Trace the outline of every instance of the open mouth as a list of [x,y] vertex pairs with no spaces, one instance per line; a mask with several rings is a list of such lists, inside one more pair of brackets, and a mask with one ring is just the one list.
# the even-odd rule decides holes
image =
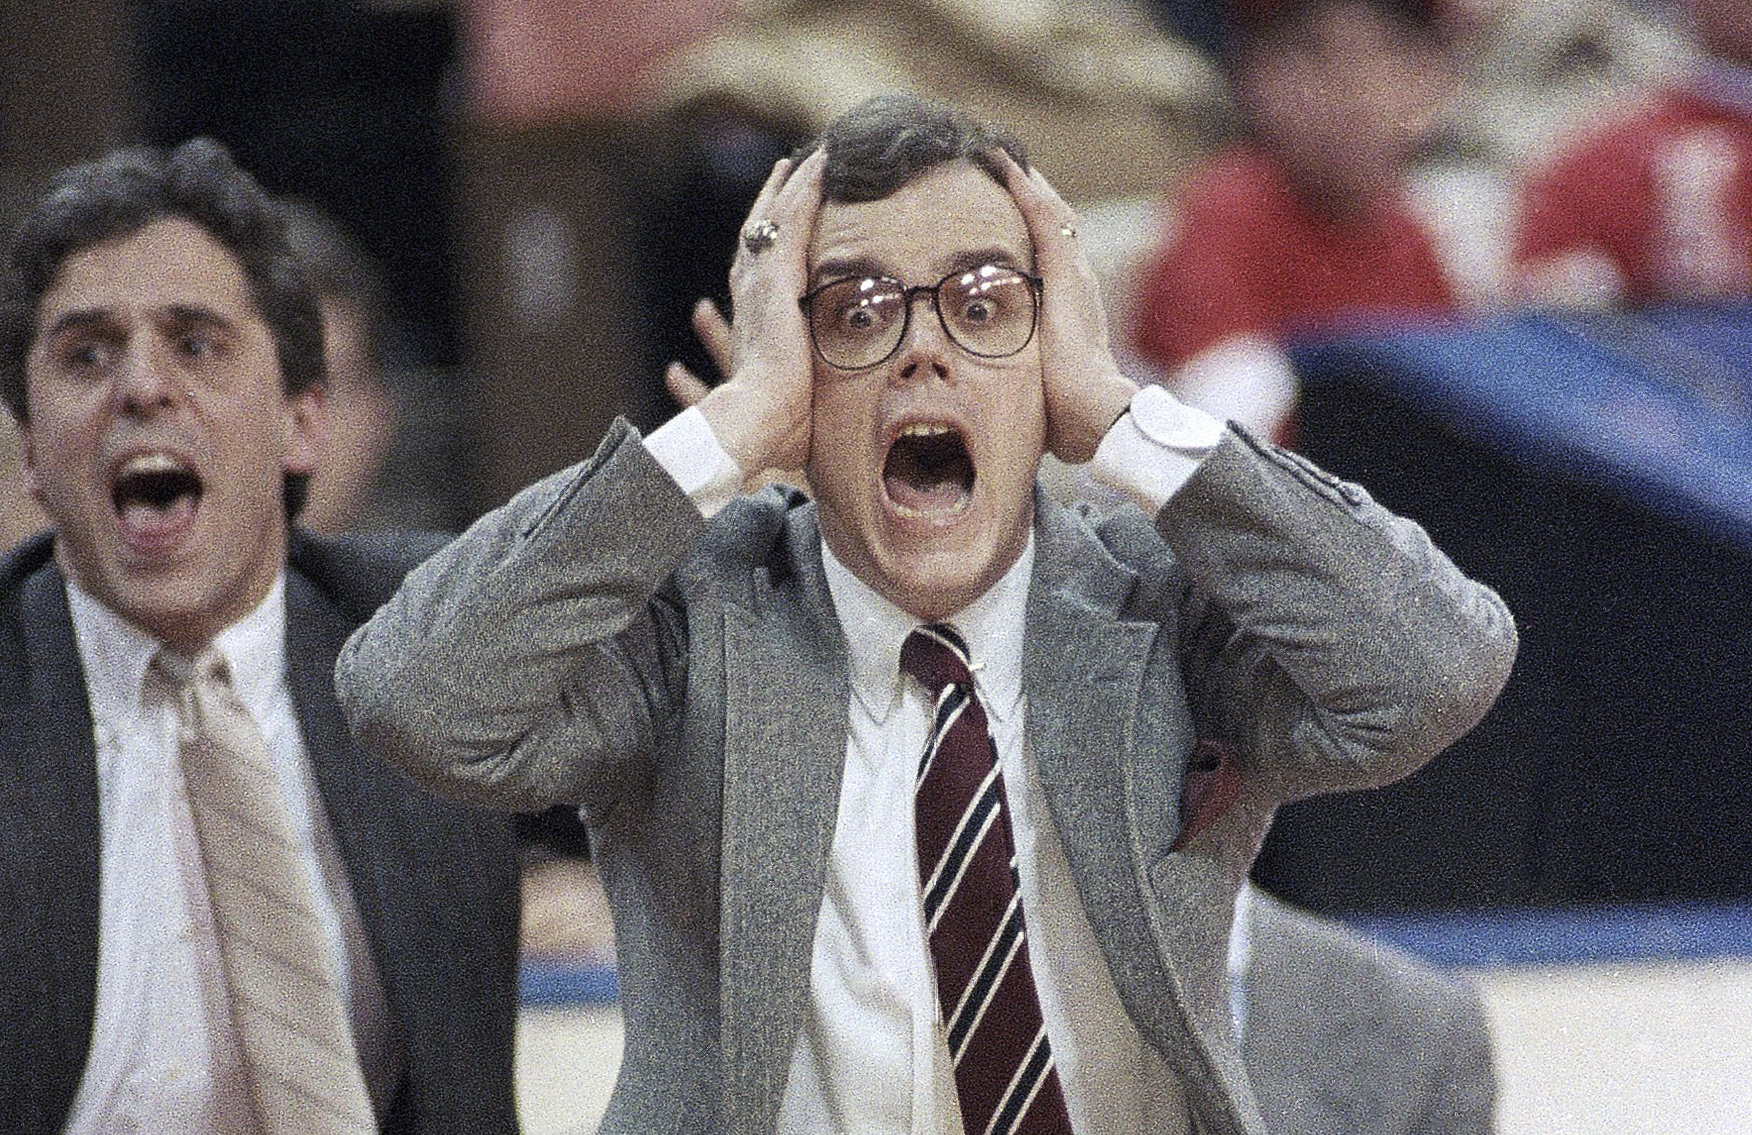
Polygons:
[[192,526],[205,487],[197,471],[184,460],[161,451],[133,456],[118,468],[112,480],[111,497],[124,538],[132,546],[141,551],[159,550],[175,542]]
[[903,517],[941,516],[960,512],[969,504],[975,479],[975,469],[963,438],[953,427],[940,423],[916,423],[905,428],[891,445],[883,469],[883,481],[888,498]]

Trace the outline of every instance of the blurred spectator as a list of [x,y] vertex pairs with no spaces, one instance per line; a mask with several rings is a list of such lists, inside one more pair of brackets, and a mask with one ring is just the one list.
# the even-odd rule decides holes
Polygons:
[[381,269],[354,239],[317,207],[301,201],[286,201],[288,238],[310,277],[321,308],[328,379],[329,428],[299,521],[306,527],[325,536],[359,528],[384,527],[371,515],[372,493],[395,431],[398,404],[384,377],[380,351],[385,294]]
[[1701,56],[1692,68],[1607,125],[1582,138],[1525,186],[1515,257],[1518,292],[1527,300],[1599,308],[1664,300],[1714,300],[1752,296],[1752,0],[1684,0]]
[[[328,379],[328,428],[316,469],[311,476],[298,523],[322,535],[402,526],[410,520],[395,501],[414,493],[409,470],[389,460],[399,418],[397,394],[386,377],[381,348],[390,306],[380,266],[333,218],[307,201],[283,200],[289,242],[304,265],[321,308]],[[583,828],[572,808],[514,817],[523,862],[521,947],[537,953],[600,961],[612,953],[612,923],[591,863]]]
[[1285,440],[1296,396],[1295,378],[1280,347],[1287,339],[1364,320],[1450,312],[1458,300],[1431,233],[1409,207],[1407,173],[1411,160],[1433,130],[1438,109],[1455,79],[1431,3],[1412,0],[1236,0],[1226,54],[1244,135],[1192,173],[1171,212],[1156,260],[1146,267],[1136,307],[1135,343],[1139,353],[1162,370],[1181,398]]
[[[396,504],[417,492],[408,463],[389,460],[400,415],[398,397],[387,378],[381,347],[391,308],[380,265],[334,218],[306,200],[283,199],[288,241],[306,269],[322,312],[328,383],[328,430],[298,518],[302,526],[322,535],[397,527],[420,520]],[[575,809],[556,809],[546,813],[515,816],[521,860],[522,914],[520,944],[525,951],[598,962],[612,955],[612,926]]]
[[1598,115],[1601,105],[1653,87],[1688,55],[1679,36],[1636,6],[1641,0],[1441,0],[1443,20],[1463,80],[1444,111],[1440,126],[1412,169],[1412,204],[1436,237],[1462,306],[1472,311],[1500,307],[1508,298],[1518,174],[1532,160],[1542,160],[1557,139],[1568,136],[1576,123]]
[[1464,76],[1464,91],[1451,113],[1445,145],[1502,168],[1544,158],[1553,144],[1598,119],[1603,105],[1647,92],[1672,77],[1694,54],[1682,33],[1643,0],[1442,0],[1446,22],[1455,29],[1456,49]]
[[393,363],[406,323],[380,263],[338,218],[302,198],[281,199],[288,223],[288,238],[306,268],[323,311],[330,427],[299,522],[323,535],[395,528],[454,530],[462,519],[457,460],[460,443],[453,400],[439,397],[455,385],[454,371],[418,373]]
[[1489,1026],[1478,993],[1470,984],[1349,927],[1287,903],[1249,883],[1238,895],[1228,961],[1234,1023],[1261,1109],[1271,1135],[1484,1135],[1495,1132],[1496,1079]]

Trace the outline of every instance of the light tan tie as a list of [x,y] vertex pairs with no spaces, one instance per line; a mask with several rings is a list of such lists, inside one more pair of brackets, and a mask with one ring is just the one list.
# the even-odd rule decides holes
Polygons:
[[176,700],[180,714],[179,749],[204,867],[233,1016],[253,1094],[266,1135],[335,1135],[378,1131],[313,898],[311,882],[285,811],[279,783],[260,727],[233,690],[228,664],[218,649],[210,648],[196,660],[162,649],[152,662],[152,671]]

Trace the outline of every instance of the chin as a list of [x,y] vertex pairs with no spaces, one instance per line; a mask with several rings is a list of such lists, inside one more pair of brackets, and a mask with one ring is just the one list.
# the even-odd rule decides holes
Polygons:
[[964,609],[998,581],[1014,560],[999,562],[996,555],[972,556],[960,550],[943,550],[905,558],[887,570],[888,596],[895,604],[916,617],[929,621],[945,619]]

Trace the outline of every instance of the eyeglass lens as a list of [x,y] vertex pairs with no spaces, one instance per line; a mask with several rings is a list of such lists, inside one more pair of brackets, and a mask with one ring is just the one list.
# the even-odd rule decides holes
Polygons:
[[998,358],[1020,352],[1032,337],[1036,317],[1034,289],[1030,277],[1012,268],[988,265],[971,271],[952,274],[931,287],[907,287],[889,278],[854,277],[826,284],[806,297],[811,331],[817,350],[828,363],[844,369],[859,369],[880,363],[893,353],[906,332],[913,294],[932,294],[941,324],[952,340],[973,355]]

